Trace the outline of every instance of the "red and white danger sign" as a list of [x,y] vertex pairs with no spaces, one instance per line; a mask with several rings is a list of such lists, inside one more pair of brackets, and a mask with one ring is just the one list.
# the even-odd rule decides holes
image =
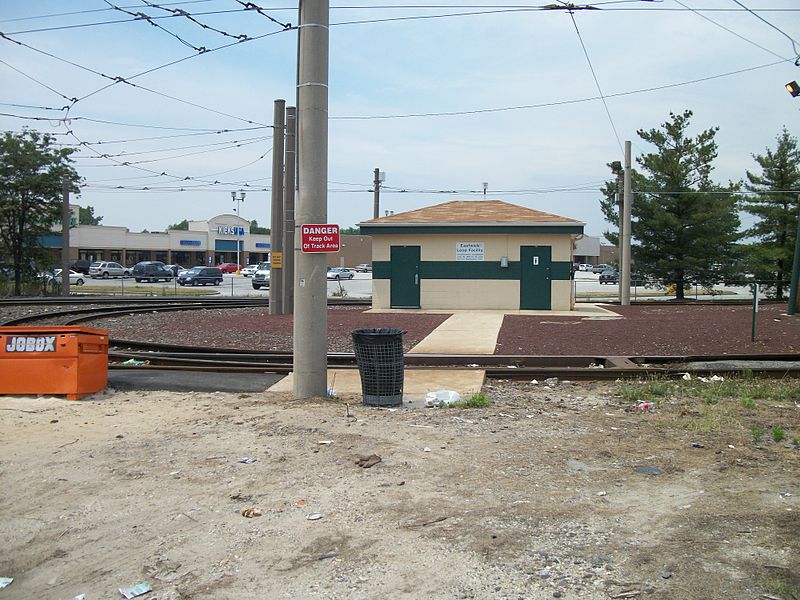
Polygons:
[[311,253],[340,252],[340,229],[338,224],[303,224],[301,227],[301,251]]

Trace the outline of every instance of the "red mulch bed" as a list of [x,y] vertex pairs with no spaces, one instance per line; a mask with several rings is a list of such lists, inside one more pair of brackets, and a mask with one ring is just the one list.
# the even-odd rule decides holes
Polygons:
[[[146,316],[135,315],[93,321],[90,325],[110,330],[110,338],[173,344],[261,351],[293,351],[293,315],[270,315],[267,308],[243,308],[239,309],[212,309],[174,312],[152,313]],[[451,315],[443,314],[368,314],[363,306],[337,306],[328,308],[328,336],[330,352],[353,352],[351,331],[360,328],[399,328],[405,332],[403,340],[406,351],[418,343]]]
[[533,355],[664,356],[750,354],[787,354],[800,352],[800,316],[786,316],[787,303],[760,305],[756,320],[756,342],[751,341],[752,306],[746,305],[675,305],[660,303],[656,304],[605,307],[625,318],[614,320],[587,320],[573,317],[507,316],[499,334],[495,353]]

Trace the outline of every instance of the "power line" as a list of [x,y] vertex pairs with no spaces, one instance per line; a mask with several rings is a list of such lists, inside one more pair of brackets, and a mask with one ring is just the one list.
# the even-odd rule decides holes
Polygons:
[[271,126],[265,126],[261,127],[255,127],[231,129],[207,130],[199,132],[158,136],[154,136],[138,138],[117,140],[101,140],[94,142],[86,142],[86,145],[100,145],[109,144],[128,143],[178,138],[185,137],[193,137],[209,135],[217,135],[229,133],[234,133],[267,129],[271,128]]
[[[4,64],[4,65],[30,80],[45,88],[68,101],[72,103],[75,99],[69,97],[48,85],[42,82],[30,75],[26,73],[4,61],[0,58],[0,63]],[[0,36],[2,36],[1,32]]]
[[[242,147],[258,143],[261,139],[254,141],[233,143],[224,147],[187,153],[178,155],[141,160],[133,161],[123,161],[117,166],[127,166],[157,162],[161,162],[181,158],[225,150]],[[95,157],[87,157],[85,158],[110,159],[116,156],[129,156],[127,155],[115,155],[101,154]],[[82,165],[82,167],[96,166],[100,167],[104,167],[107,165]],[[140,153],[131,153],[131,155],[136,154]]]
[[604,107],[622,155],[624,153],[621,141],[612,117],[607,103],[586,47],[576,21],[573,10],[569,9],[569,14],[573,24],[585,56]]
[[[102,12],[107,12],[113,9],[109,8],[102,8],[98,9],[91,9],[76,11],[31,16],[8,19],[0,19],[0,23],[51,18],[52,18]],[[194,4],[211,2],[214,0],[185,0],[180,2],[173,2],[164,4],[169,6],[176,5]],[[126,6],[123,8],[136,8],[139,6]]]
[[734,0],[732,1],[746,10],[746,11],[784,36],[791,42],[794,53],[796,57],[796,64],[800,65],[800,53],[798,52],[796,40],[790,36],[785,32],[743,4],[738,0]]
[[147,0],[142,0],[147,6],[166,11],[175,16],[184,17],[190,21],[203,29],[212,31],[220,34],[224,36],[243,41],[250,37],[246,34],[241,34],[235,35],[201,22],[195,18],[189,13],[182,9],[174,9],[166,7],[166,5],[161,5],[150,2]]
[[143,12],[138,12],[134,13],[113,4],[108,0],[102,0],[113,9],[134,17],[134,20],[142,20],[173,37],[183,44],[199,53],[202,53],[206,51],[206,47],[199,47],[194,45],[168,29],[157,23],[150,16]]
[[104,154],[98,157],[85,157],[88,159],[94,159],[104,157],[125,157],[168,152],[173,152],[182,150],[202,148],[211,148],[226,145],[238,144],[248,142],[272,140],[271,136],[267,137],[263,137],[249,138],[241,140],[234,140],[192,145],[179,147],[165,148],[137,151],[127,152],[124,151],[116,154]]
[[771,54],[779,59],[786,60],[782,56],[763,46],[741,35],[716,21],[708,17],[698,10],[696,10],[686,5],[679,0],[674,0],[675,2],[716,26],[726,31],[748,43]]
[[[331,116],[329,120],[377,120],[426,117],[457,116],[514,111],[552,107],[584,103],[599,100],[601,96],[533,104],[458,111],[452,111],[383,115],[353,116]],[[621,97],[691,85],[775,66],[791,61],[787,59],[779,61],[741,69],[681,82],[608,94],[604,95],[606,99]]]

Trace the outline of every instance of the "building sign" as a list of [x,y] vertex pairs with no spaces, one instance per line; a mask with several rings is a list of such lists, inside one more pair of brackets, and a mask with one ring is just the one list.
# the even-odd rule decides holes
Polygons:
[[238,226],[222,225],[217,226],[217,233],[220,235],[231,235],[242,236],[245,232],[244,227]]
[[338,224],[303,224],[301,227],[301,252],[313,253],[340,252],[340,230]]
[[256,242],[255,245],[256,248],[263,248],[267,249],[271,248],[271,244],[269,243]]
[[278,269],[283,268],[282,253],[278,252],[273,252],[270,254],[271,264],[272,269]]
[[456,261],[484,261],[484,242],[456,242]]
[[201,246],[201,241],[197,240],[180,240],[179,243],[182,246]]

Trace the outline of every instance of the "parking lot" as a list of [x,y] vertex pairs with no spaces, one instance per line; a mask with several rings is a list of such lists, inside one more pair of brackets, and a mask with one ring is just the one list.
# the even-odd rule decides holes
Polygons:
[[[92,293],[104,293],[120,295],[156,295],[161,296],[203,293],[234,297],[269,297],[269,291],[266,287],[256,291],[252,286],[252,278],[233,274],[224,274],[222,286],[181,287],[176,281],[151,283],[146,282],[138,283],[131,277],[122,278],[94,279],[84,275],[85,286],[71,286],[71,292]],[[354,273],[353,280],[327,281],[328,296],[342,296],[350,298],[370,298],[372,293],[372,273]]]

